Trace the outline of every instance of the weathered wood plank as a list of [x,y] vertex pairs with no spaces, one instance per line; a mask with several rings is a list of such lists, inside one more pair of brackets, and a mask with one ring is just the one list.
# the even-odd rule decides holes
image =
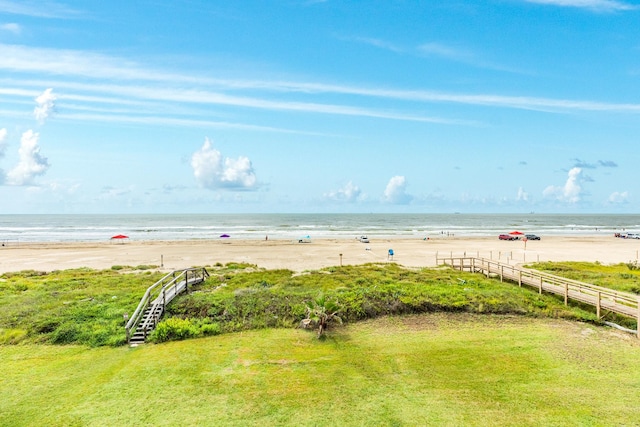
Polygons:
[[640,339],[640,300],[636,295],[561,277],[533,270],[526,269],[497,261],[471,257],[450,257],[436,257],[437,264],[457,266],[462,270],[465,265],[465,260],[469,260],[469,271],[481,273],[488,277],[492,274],[498,273],[500,281],[508,280],[516,283],[520,286],[525,285],[535,288],[541,293],[546,292],[563,296],[566,305],[570,299],[595,306],[598,317],[603,309],[626,316],[637,318],[638,324],[638,335]]

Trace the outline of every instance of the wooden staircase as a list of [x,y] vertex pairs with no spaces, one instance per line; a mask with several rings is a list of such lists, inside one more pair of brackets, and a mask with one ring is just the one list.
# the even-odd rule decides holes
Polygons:
[[135,329],[132,335],[129,337],[128,342],[131,346],[136,346],[140,344],[144,344],[149,333],[153,331],[163,313],[163,309],[161,305],[157,304],[153,304],[147,308],[142,316],[140,323]]
[[182,270],[176,270],[168,274],[147,289],[138,306],[125,326],[127,339],[128,343],[132,346],[144,344],[148,336],[155,328],[164,313],[166,307],[175,297],[184,292],[188,292],[190,286],[196,285],[205,281],[209,276],[208,271],[204,268],[190,268]]

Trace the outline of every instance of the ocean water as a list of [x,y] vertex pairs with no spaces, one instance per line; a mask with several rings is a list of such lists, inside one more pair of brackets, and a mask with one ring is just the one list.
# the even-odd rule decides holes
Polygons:
[[533,214],[169,214],[129,215],[0,215],[0,242],[85,242],[108,241],[113,235],[123,234],[136,241],[166,240],[219,239],[221,234],[228,234],[231,239],[264,239],[266,235],[271,239],[297,239],[304,236],[312,238],[353,238],[357,236],[421,238],[448,235],[463,237],[493,236],[515,230],[541,235],[604,235],[622,231],[640,232],[640,215],[583,214]]

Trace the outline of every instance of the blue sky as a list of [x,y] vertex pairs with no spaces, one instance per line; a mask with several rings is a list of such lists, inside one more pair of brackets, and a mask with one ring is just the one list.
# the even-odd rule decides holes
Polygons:
[[636,213],[640,211],[640,173],[640,0],[576,0],[324,1],[302,0],[268,1],[101,1],[0,0],[0,213],[154,213],[313,212],[469,212]]

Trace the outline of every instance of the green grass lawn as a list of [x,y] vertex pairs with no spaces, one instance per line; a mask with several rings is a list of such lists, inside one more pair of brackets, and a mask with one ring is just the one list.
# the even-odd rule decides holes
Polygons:
[[14,426],[133,425],[285,425],[308,426],[432,425],[539,426],[566,425],[637,425],[640,408],[637,397],[640,386],[640,344],[630,336],[612,330],[576,322],[515,316],[437,313],[379,318],[332,329],[325,340],[318,340],[312,332],[293,329],[265,329],[190,340],[128,348],[33,345],[0,346],[0,425]]

